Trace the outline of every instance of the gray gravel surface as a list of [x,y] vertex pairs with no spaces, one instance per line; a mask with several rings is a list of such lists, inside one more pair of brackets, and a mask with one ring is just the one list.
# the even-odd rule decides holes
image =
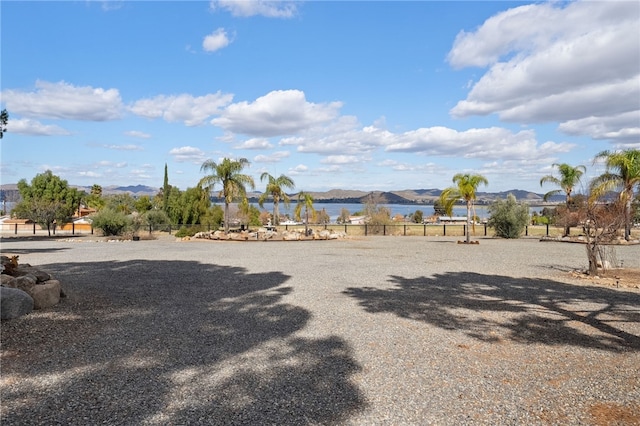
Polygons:
[[[185,425],[214,424],[227,425],[433,425],[640,424],[640,291],[611,288],[571,279],[567,271],[586,267],[584,245],[520,240],[480,239],[480,245],[457,244],[455,238],[371,237],[333,241],[277,242],[178,242],[166,237],[151,241],[106,242],[94,237],[67,239],[2,239],[2,253],[20,254],[20,261],[46,270],[61,280],[68,295],[58,306],[2,323],[1,425]],[[616,256],[628,267],[640,268],[640,246],[618,247]]]

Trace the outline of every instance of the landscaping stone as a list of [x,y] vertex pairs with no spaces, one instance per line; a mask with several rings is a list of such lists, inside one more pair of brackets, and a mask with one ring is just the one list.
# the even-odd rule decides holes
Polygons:
[[21,289],[6,287],[2,286],[0,289],[0,316],[2,320],[13,319],[28,314],[34,310],[34,301],[32,297]]
[[33,309],[44,309],[58,304],[60,300],[61,290],[61,286],[59,280],[49,280],[44,283],[35,286],[30,294],[33,299]]

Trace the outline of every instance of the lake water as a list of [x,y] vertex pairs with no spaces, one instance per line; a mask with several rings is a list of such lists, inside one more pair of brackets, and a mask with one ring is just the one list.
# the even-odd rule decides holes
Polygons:
[[[318,211],[325,210],[331,219],[331,222],[335,222],[340,215],[342,209],[347,209],[352,215],[363,210],[366,206],[361,203],[328,203],[314,202],[314,208]],[[424,218],[434,215],[433,205],[385,204],[379,205],[387,207],[391,212],[392,217],[398,214],[405,216],[413,214],[417,210],[422,210]],[[292,202],[287,209],[282,202],[279,206],[279,210],[282,215],[288,215],[293,219],[296,203]],[[475,206],[475,213],[481,219],[488,219],[487,205]],[[455,206],[453,209],[453,216],[466,216],[466,206]],[[260,210],[264,210],[269,212],[273,211],[273,203],[264,203],[262,208],[256,203],[251,203]],[[530,213],[536,212],[540,213],[543,207],[530,207]],[[6,202],[7,210],[11,211],[15,203]]]
[[[325,203],[315,202],[314,209],[318,211],[325,210],[333,223],[339,217],[343,208],[348,210],[352,215],[364,209],[365,205],[361,203]],[[389,209],[392,217],[398,214],[405,216],[413,214],[416,210],[421,210],[425,218],[434,215],[434,210],[433,205],[385,204],[380,204]],[[279,206],[279,211],[282,216],[288,214],[292,219],[296,203],[292,202],[287,209],[281,202]],[[481,219],[487,219],[489,215],[487,210],[488,206],[485,205],[481,206],[475,206],[475,214]],[[453,211],[453,216],[457,216],[466,217],[466,206],[454,206]],[[255,202],[254,205],[261,210],[265,210],[269,212],[273,211],[273,203],[264,203],[262,209]],[[536,212],[540,213],[543,207],[530,207],[530,213]]]

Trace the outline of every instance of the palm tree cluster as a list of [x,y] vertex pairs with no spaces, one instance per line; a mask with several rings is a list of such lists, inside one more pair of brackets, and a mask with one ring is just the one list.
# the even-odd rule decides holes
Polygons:
[[[602,161],[606,169],[604,173],[590,181],[588,202],[592,204],[597,202],[609,194],[617,192],[619,201],[623,207],[625,228],[624,237],[629,240],[632,221],[632,202],[636,191],[640,191],[640,149],[628,149],[620,151],[602,151],[595,156],[594,163]],[[560,176],[546,175],[540,181],[541,186],[546,183],[552,183],[561,188],[545,193],[544,199],[546,200],[553,195],[563,192],[565,193],[567,210],[571,208],[572,194],[576,186],[580,184],[582,175],[586,172],[586,167],[582,165],[574,167],[562,162],[562,164],[553,164],[558,170]],[[569,232],[568,227],[565,231],[566,236]]]
[[[224,232],[229,233],[229,206],[236,199],[246,200],[247,187],[255,189],[255,183],[252,177],[242,173],[243,169],[251,164],[245,157],[235,160],[224,158],[219,164],[209,159],[202,164],[201,171],[209,174],[201,178],[197,186],[210,193],[218,183],[222,187],[217,195],[225,200],[224,220]],[[281,200],[287,207],[291,200],[284,188],[295,189],[295,183],[289,176],[281,175],[277,178],[264,171],[260,177],[261,181],[267,180],[266,190],[258,200],[260,207],[270,196],[273,202],[273,225],[279,225],[279,204]],[[307,213],[307,222],[309,212],[314,213],[313,206],[313,197],[309,194],[301,192],[298,194],[299,202],[295,213],[299,217],[299,210],[304,206]]]

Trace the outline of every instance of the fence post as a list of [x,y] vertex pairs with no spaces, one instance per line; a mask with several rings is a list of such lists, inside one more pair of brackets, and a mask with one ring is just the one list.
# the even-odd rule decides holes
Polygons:
[[364,227],[365,232],[365,236],[369,235],[368,234],[368,231],[367,224],[365,224]]
[[443,224],[443,236],[446,236],[446,224]]
[[171,234],[171,224],[169,224],[168,228],[168,232],[170,236]]
[[[17,234],[18,232],[16,231],[18,231],[17,227],[18,229],[18,225],[16,222],[14,225],[14,234],[18,235]],[[33,227],[34,232],[33,232],[35,235],[35,222],[34,225],[34,229]]]
[[525,228],[525,236],[528,236],[528,225],[526,225]]
[[94,229],[92,225],[91,227],[91,235],[95,234],[94,233]]
[[56,235],[56,225],[57,225],[54,221],[53,226],[53,235]]
[[423,229],[424,227],[423,232],[423,236],[427,237],[426,236],[427,234],[426,231],[426,224],[423,224]]
[[484,226],[484,236],[487,236],[487,224],[485,221]]
[[383,224],[383,236],[386,236],[386,224]]
[[547,223],[546,226],[546,236],[549,236],[549,223]]
[[75,224],[76,223],[72,222],[72,235],[75,235]]
[[149,235],[153,234],[152,233],[152,226],[153,225],[149,224]]
[[345,223],[344,227],[344,231],[346,235],[347,233],[347,226]]
[[404,226],[404,236],[406,236],[407,225],[405,223]]

